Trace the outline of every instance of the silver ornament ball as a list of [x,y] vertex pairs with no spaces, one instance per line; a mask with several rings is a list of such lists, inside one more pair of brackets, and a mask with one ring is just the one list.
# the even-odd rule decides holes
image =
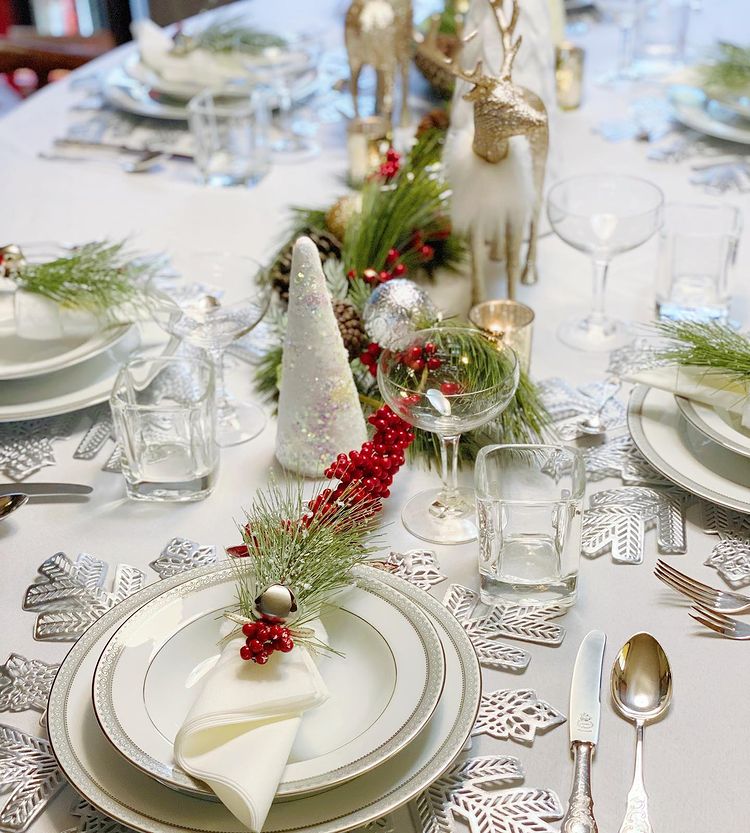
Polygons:
[[431,326],[438,319],[438,310],[426,292],[411,280],[405,279],[393,279],[382,284],[373,291],[365,306],[363,313],[364,326],[370,338],[385,349],[398,350],[407,346],[417,330]]
[[264,618],[273,622],[282,623],[286,621],[289,616],[297,611],[296,599],[290,588],[283,584],[277,583],[269,586],[258,595],[254,602],[254,612],[258,618]]

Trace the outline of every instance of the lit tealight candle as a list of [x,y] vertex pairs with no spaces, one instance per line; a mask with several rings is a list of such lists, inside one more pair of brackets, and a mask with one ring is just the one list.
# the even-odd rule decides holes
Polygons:
[[565,41],[556,46],[556,66],[555,70],[556,84],[556,94],[558,106],[564,110],[573,110],[580,106],[582,97],[583,75],[584,60],[585,54],[583,49],[569,42]]
[[469,315],[470,322],[481,331],[511,347],[517,354],[521,368],[527,373],[530,366],[533,323],[535,315],[534,311],[526,305],[512,300],[493,300],[478,304],[471,308]]

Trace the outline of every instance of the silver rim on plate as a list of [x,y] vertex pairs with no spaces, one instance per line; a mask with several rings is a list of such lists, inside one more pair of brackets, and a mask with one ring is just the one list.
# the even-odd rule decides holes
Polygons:
[[685,418],[694,428],[719,445],[743,457],[750,457],[750,439],[745,446],[718,432],[704,420],[695,407],[692,401],[684,397],[675,395],[675,401],[682,414]]
[[[454,667],[452,677],[447,679],[441,702],[447,697],[445,709],[440,704],[432,721],[408,748],[387,763],[351,782],[314,796],[278,804],[278,811],[297,812],[300,821],[269,825],[270,833],[342,833],[380,818],[413,799],[444,773],[462,752],[476,719],[481,695],[481,673],[473,646],[461,625],[438,600],[401,579],[369,568],[360,568],[360,575],[377,577],[415,602],[432,617],[446,651],[446,668]],[[85,679],[76,680],[79,669],[92,651],[130,613],[155,596],[187,580],[183,574],[158,583],[125,600],[106,613],[79,638],[62,663],[51,691],[47,715],[50,744],[66,779],[99,811],[131,828],[146,833],[177,833],[203,831],[240,833],[242,827],[218,804],[183,796],[178,799],[192,820],[181,824],[158,804],[160,799],[174,801],[178,794],[135,770],[129,770],[137,782],[123,798],[121,781],[107,771],[106,756],[127,767],[99,732],[86,691],[90,691],[96,656]],[[310,819],[307,807],[311,805],[321,816],[320,802],[325,805],[325,818]],[[77,706],[71,690],[76,683],[84,696]],[[209,574],[217,565],[194,571],[190,577]],[[81,760],[81,756],[97,756],[97,766]],[[95,733],[92,740],[83,735],[87,729]],[[351,810],[336,806],[349,800]],[[77,719],[67,720],[71,710]],[[356,801],[349,794],[356,791]]]
[[646,436],[642,424],[642,407],[651,387],[644,385],[637,385],[631,393],[628,405],[627,420],[628,428],[633,441],[640,452],[653,467],[662,475],[691,493],[720,505],[743,513],[750,512],[750,503],[735,499],[727,495],[715,491],[692,480],[677,470],[662,457],[653,447]]
[[[378,739],[377,746],[364,753],[355,751],[349,761],[317,775],[281,781],[277,797],[290,797],[328,788],[358,776],[380,765],[406,746],[425,726],[437,706],[444,683],[445,668],[442,644],[429,618],[420,607],[397,590],[382,582],[382,573],[376,578],[371,576],[358,582],[361,592],[371,594],[371,600],[384,602],[387,609],[393,609],[410,628],[410,634],[423,651],[424,673],[421,690],[414,692],[416,702],[410,712],[387,737]],[[228,565],[207,575],[190,579],[162,593],[128,616],[113,635],[99,658],[93,681],[94,711],[104,734],[117,750],[134,766],[168,786],[195,795],[215,800],[215,794],[201,782],[169,762],[158,758],[138,745],[121,721],[115,698],[115,676],[131,642],[133,632],[172,602],[205,590],[217,589],[234,580],[235,567]],[[187,620],[178,623],[151,656],[152,661],[166,643],[195,618],[192,614]],[[156,727],[144,705],[145,715],[140,715],[151,735],[162,741],[165,733]],[[398,705],[393,697],[380,715],[380,720]],[[380,633],[394,658],[396,648]],[[216,613],[213,603],[201,616]],[[369,621],[370,627],[379,632],[376,622]],[[399,664],[404,672],[406,664],[402,657]],[[342,608],[348,609],[345,600]]]

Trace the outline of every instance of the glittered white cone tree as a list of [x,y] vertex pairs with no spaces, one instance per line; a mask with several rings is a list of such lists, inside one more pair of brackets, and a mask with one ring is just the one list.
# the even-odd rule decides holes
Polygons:
[[302,475],[318,477],[337,455],[361,446],[367,439],[366,427],[345,348],[339,330],[317,247],[308,237],[301,237],[295,242],[290,276],[288,320],[284,344],[278,413],[276,457],[284,467]]

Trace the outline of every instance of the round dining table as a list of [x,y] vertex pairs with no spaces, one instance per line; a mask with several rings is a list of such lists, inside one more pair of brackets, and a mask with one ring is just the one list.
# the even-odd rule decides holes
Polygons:
[[[581,640],[593,628],[606,632],[600,739],[593,763],[593,791],[599,830],[608,833],[621,828],[634,759],[634,728],[615,713],[609,693],[609,672],[618,650],[634,632],[649,631],[662,643],[672,666],[675,696],[666,716],[646,731],[645,771],[653,829],[659,833],[738,833],[748,828],[750,768],[750,708],[743,704],[750,687],[750,647],[710,633],[688,617],[688,605],[656,579],[652,571],[658,555],[655,532],[647,531],[643,564],[618,564],[607,554],[581,559],[578,601],[558,622],[567,632],[560,646],[514,642],[529,652],[532,660],[522,673],[483,669],[483,690],[529,689],[566,716],[574,661]],[[318,127],[319,156],[299,164],[276,163],[255,187],[218,188],[201,185],[191,162],[175,159],[146,174],[128,174],[114,161],[50,158],[53,143],[91,104],[91,87],[134,46],[126,45],[41,90],[0,119],[0,244],[30,241],[80,242],[127,238],[137,250],[186,257],[198,251],[232,252],[267,260],[284,240],[292,206],[327,206],[346,190],[346,119],[330,119]],[[118,564],[131,564],[159,580],[149,565],[175,535],[222,549],[238,542],[243,510],[279,467],[275,459],[275,419],[268,404],[269,421],[263,433],[248,443],[223,449],[216,490],[203,502],[177,505],[128,501],[121,475],[102,470],[103,455],[90,460],[72,458],[81,431],[54,444],[55,463],[33,474],[27,482],[56,480],[89,484],[95,491],[82,501],[34,501],[0,523],[0,662],[13,653],[51,663],[61,662],[70,643],[34,640],[35,613],[21,609],[26,588],[36,579],[38,566],[55,553],[88,553],[109,563],[109,582]],[[732,203],[750,217],[750,189],[713,192],[694,182],[697,155],[665,160],[649,158],[650,143],[629,136],[612,142],[597,127],[626,121],[639,101],[665,98],[663,81],[636,81],[604,86],[596,82],[614,63],[619,36],[614,24],[589,16],[571,24],[571,37],[586,49],[584,96],[580,109],[552,114],[549,180],[577,173],[614,171],[638,175],[658,184],[668,202]],[[536,381],[558,377],[575,387],[607,378],[607,354],[578,352],[563,345],[555,334],[560,323],[589,305],[591,290],[590,263],[545,228],[538,253],[538,283],[520,287],[517,297],[535,310],[531,374]],[[410,535],[400,521],[400,511],[411,494],[436,482],[437,472],[408,464],[395,479],[383,513],[385,552],[432,548],[445,579],[429,591],[441,599],[452,582],[478,589],[477,543],[454,546],[426,545]],[[510,755],[519,758],[525,771],[524,787],[554,790],[565,807],[573,776],[567,725],[561,725],[524,743],[481,735],[473,739],[471,755]],[[625,320],[646,323],[654,318],[657,240],[614,259],[607,292],[607,306]],[[343,1],[249,3],[247,11],[259,23],[285,32],[321,27],[330,50],[343,48]],[[750,11],[745,0],[713,0],[692,11],[688,40],[690,55],[699,56],[719,39],[750,44]],[[687,554],[668,556],[671,564],[711,585],[723,584],[717,573],[704,564],[718,539],[702,530],[698,504],[688,508]],[[746,327],[750,324],[750,232],[741,238],[734,275],[732,318]],[[60,833],[79,824],[69,813],[75,794],[67,787],[32,824],[32,833]],[[234,391],[254,399],[252,365],[233,357],[230,378]],[[43,736],[38,711],[0,714],[0,722]],[[408,808],[400,808],[387,823],[399,833],[415,830]],[[587,495],[623,486],[619,478],[607,477],[589,482]],[[750,161],[749,149],[726,144],[725,156]],[[415,98],[425,97],[414,73]],[[466,466],[460,477],[470,483],[473,471]]]

